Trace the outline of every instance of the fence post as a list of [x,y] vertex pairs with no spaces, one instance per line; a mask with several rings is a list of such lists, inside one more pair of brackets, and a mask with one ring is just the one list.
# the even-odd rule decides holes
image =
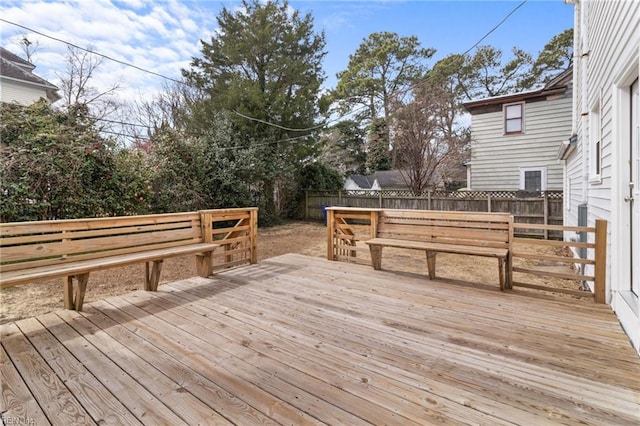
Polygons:
[[431,210],[431,190],[429,189],[427,193],[427,210]]
[[378,193],[379,208],[382,208],[382,190],[379,190]]
[[607,221],[602,219],[596,219],[595,244],[594,289],[595,303],[606,303],[606,260],[607,238]]
[[307,221],[308,220],[309,212],[309,190],[305,190],[305,221]]
[[[543,217],[544,223],[545,225],[549,225],[548,220],[549,222],[549,207],[548,192],[544,190],[543,209]],[[545,227],[544,232],[544,239],[547,240],[549,239],[549,231]]]
[[491,193],[489,192],[487,192],[487,211],[490,212],[492,211],[491,200]]
[[341,206],[342,206],[342,190],[338,190],[338,205]]

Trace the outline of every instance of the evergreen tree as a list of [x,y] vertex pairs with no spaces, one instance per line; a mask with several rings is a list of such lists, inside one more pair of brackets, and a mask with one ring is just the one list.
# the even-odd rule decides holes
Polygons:
[[243,0],[241,7],[230,10],[225,7],[217,18],[218,29],[210,41],[202,41],[201,57],[193,59],[190,70],[183,72],[188,81],[205,91],[209,97],[193,107],[197,122],[191,124],[200,131],[210,127],[209,119],[214,111],[226,111],[241,139],[255,160],[249,183],[266,215],[277,215],[283,202],[276,191],[282,180],[292,176],[308,157],[315,152],[319,126],[317,120],[320,114],[318,96],[323,79],[322,62],[325,55],[325,36],[315,33],[311,14],[301,16],[299,12],[291,9],[287,0]]

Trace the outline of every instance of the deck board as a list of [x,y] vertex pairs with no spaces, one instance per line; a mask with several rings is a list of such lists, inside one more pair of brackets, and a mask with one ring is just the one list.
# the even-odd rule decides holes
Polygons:
[[157,292],[135,292],[89,304],[83,312],[61,311],[0,326],[2,345],[0,352],[1,406],[3,423],[26,424],[228,424],[251,425],[280,424],[589,424],[637,424],[640,420],[640,362],[609,307],[583,301],[544,298],[523,291],[501,292],[492,285],[471,284],[439,279],[431,282],[423,275],[373,270],[367,266],[334,262],[298,255],[285,255],[254,265],[228,270],[208,279],[195,278],[162,285]]

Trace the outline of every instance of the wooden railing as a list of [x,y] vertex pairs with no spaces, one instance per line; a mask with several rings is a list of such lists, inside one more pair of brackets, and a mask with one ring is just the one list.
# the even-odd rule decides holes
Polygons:
[[213,267],[214,271],[220,270],[246,263],[257,264],[257,244],[258,208],[246,208],[220,209],[200,211],[204,242],[213,242],[221,244],[221,248],[213,251]]
[[377,226],[377,211],[380,209],[368,209],[350,208],[333,209],[333,208],[327,210],[327,258],[330,260],[337,260],[365,264],[371,264],[370,249],[362,242],[375,237]]
[[[605,303],[606,279],[606,253],[607,221],[598,219],[593,227],[538,225],[519,223],[514,223],[514,229],[526,229],[532,231],[543,231],[545,236],[551,231],[570,232],[581,233],[585,236],[584,241],[579,241],[575,238],[564,239],[559,241],[555,240],[528,238],[514,238],[513,261],[521,260],[573,266],[577,272],[563,272],[553,271],[546,268],[513,265],[512,272],[541,277],[552,277],[567,280],[573,280],[582,282],[583,290],[576,290],[553,287],[516,281],[511,284],[516,287],[522,287],[563,293],[581,297],[588,296],[594,297],[597,303]],[[530,249],[535,246],[560,249],[569,248],[574,255],[573,249],[584,249],[584,257],[561,255],[557,254],[553,255],[537,253]],[[593,282],[593,293],[587,291],[587,282]]]
[[[511,260],[518,265],[512,267],[512,272],[519,273],[518,278],[522,275],[541,277],[549,277],[582,282],[584,290],[588,281],[593,283],[592,291],[562,288],[518,281],[513,282],[508,288],[519,287],[562,293],[583,297],[593,297],[597,303],[606,303],[606,249],[607,221],[597,219],[594,227],[586,227],[514,223],[513,229],[529,235],[537,235],[539,238],[513,238],[514,244]],[[374,208],[339,207],[327,208],[327,259],[371,265],[370,251],[364,241],[376,236],[378,211],[382,210]],[[525,263],[547,262],[568,265],[577,272],[559,272],[543,268],[530,267]],[[578,241],[578,237],[566,240],[551,240],[547,239],[550,234],[565,234],[569,232],[585,233],[584,241]],[[573,253],[548,254],[548,248],[555,248],[559,250],[570,248]],[[576,257],[572,249],[584,249],[586,257]],[[538,253],[530,248],[538,246],[546,253]]]

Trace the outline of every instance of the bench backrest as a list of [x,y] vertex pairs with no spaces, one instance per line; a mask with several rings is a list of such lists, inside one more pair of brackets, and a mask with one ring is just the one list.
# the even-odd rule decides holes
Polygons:
[[0,270],[6,271],[65,263],[71,261],[101,258],[107,256],[131,253],[147,250],[159,249],[202,242],[201,218],[198,212],[121,217],[9,223],[0,224]]
[[376,236],[380,238],[388,238],[473,246],[500,248],[509,248],[512,222],[511,214],[503,213],[462,212],[384,209],[378,212],[378,221]]

